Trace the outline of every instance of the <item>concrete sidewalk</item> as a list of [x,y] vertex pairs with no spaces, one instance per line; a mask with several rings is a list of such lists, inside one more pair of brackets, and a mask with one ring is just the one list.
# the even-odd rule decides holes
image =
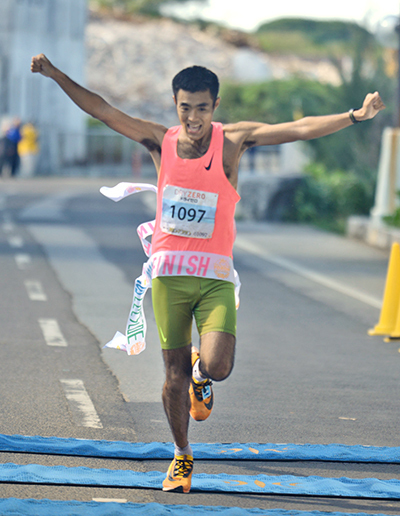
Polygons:
[[365,216],[353,216],[348,219],[347,226],[347,236],[351,238],[358,239],[366,243],[371,246],[386,250],[391,249],[393,243],[396,242],[400,243],[400,229],[395,227],[389,226],[382,222],[378,224],[369,217]]

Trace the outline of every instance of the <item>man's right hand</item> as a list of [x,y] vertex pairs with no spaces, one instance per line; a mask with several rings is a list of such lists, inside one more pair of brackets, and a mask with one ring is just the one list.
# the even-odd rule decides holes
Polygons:
[[51,77],[53,72],[55,68],[52,64],[47,58],[44,54],[40,54],[32,58],[31,65],[31,72],[36,73],[40,73],[46,77]]

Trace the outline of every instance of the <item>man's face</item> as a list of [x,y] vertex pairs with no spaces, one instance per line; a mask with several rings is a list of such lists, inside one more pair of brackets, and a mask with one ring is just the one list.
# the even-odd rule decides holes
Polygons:
[[180,89],[177,94],[175,101],[177,107],[177,111],[180,122],[186,134],[189,139],[198,141],[207,136],[209,133],[214,112],[219,103],[219,97],[214,104],[209,90],[193,93]]

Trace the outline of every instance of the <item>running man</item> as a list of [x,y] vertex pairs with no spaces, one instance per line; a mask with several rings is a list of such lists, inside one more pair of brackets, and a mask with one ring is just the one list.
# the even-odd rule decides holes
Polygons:
[[[175,455],[163,484],[163,490],[190,492],[193,464],[193,454],[188,439],[189,414],[196,420],[206,420],[213,407],[212,381],[222,381],[228,377],[233,367],[236,338],[236,314],[232,252],[235,235],[234,214],[236,204],[240,198],[237,192],[239,162],[245,151],[252,147],[278,144],[321,137],[374,117],[385,107],[378,93],[367,94],[361,108],[339,114],[304,118],[296,121],[273,125],[245,121],[225,125],[213,122],[213,115],[220,102],[218,77],[206,68],[195,66],[184,69],[173,78],[172,87],[180,125],[169,129],[157,123],[131,117],[115,108],[98,95],[80,86],[54,66],[43,54],[32,58],[31,70],[55,81],[78,107],[119,133],[145,146],[151,155],[158,174],[156,226],[152,240],[152,255],[154,262],[152,289],[153,304],[162,350],[166,374],[162,398],[175,445]],[[191,328],[193,315],[200,335],[200,350],[191,347]]]

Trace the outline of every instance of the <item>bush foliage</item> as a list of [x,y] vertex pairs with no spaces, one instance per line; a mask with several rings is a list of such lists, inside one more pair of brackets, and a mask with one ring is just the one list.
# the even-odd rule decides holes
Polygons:
[[[384,221],[390,226],[397,227],[395,228],[400,228],[400,207],[397,207],[395,211],[392,215],[385,217],[384,216]],[[400,191],[397,191],[397,196],[400,200]]]
[[374,190],[372,182],[351,171],[336,170],[328,172],[325,166],[319,163],[314,163],[306,168],[306,178],[296,193],[294,204],[291,211],[287,217],[287,221],[310,222],[323,228],[338,232],[344,232],[347,218],[354,214],[368,215],[372,203]]

